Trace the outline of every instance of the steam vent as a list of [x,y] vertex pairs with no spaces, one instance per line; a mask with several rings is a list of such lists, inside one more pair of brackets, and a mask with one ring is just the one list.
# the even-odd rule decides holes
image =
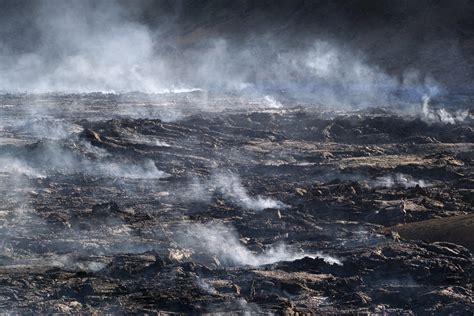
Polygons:
[[423,315],[474,315],[474,0],[0,0],[0,315]]

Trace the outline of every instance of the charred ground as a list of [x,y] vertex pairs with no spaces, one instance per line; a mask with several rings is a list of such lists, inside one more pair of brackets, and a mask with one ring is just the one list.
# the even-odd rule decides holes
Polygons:
[[[300,105],[276,109],[259,102],[229,97],[206,99],[207,110],[194,110],[201,97],[196,93],[170,96],[66,95],[4,95],[1,100],[2,122],[0,236],[0,310],[16,312],[102,312],[125,313],[169,312],[182,313],[247,311],[283,313],[309,312],[326,313],[379,312],[449,313],[470,314],[474,309],[472,298],[472,236],[452,233],[460,228],[472,233],[473,148],[474,130],[470,114],[454,124],[428,119],[419,111],[372,109],[338,112]],[[429,230],[430,220],[461,219],[450,230],[441,224],[448,231],[443,239],[430,234],[410,240],[403,237],[413,222]]]

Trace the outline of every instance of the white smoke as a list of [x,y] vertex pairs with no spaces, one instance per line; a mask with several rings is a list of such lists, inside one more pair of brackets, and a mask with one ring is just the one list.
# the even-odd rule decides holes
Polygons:
[[282,209],[288,207],[283,203],[275,199],[259,196],[254,197],[250,196],[245,188],[242,184],[240,177],[231,173],[219,173],[214,175],[211,181],[217,190],[226,198],[232,202],[246,209],[260,211],[269,208]]
[[[32,178],[44,178],[51,173],[58,172],[64,174],[82,173],[95,176],[135,179],[161,179],[169,175],[158,169],[152,160],[146,159],[141,162],[128,162],[117,160],[100,159],[101,158],[106,158],[110,155],[105,151],[89,145],[82,147],[74,147],[80,151],[94,155],[97,159],[92,159],[86,156],[80,156],[76,153],[65,148],[49,143],[44,146],[43,150],[37,152],[33,158],[9,156],[0,156],[0,172],[16,175],[23,175]],[[87,144],[84,141],[77,144]]]
[[282,108],[283,106],[279,101],[272,97],[272,96],[267,95],[264,97],[265,103],[265,105],[271,108]]
[[92,2],[88,1],[75,2],[55,1],[42,1],[36,19],[36,25],[43,39],[40,47],[33,52],[17,56],[2,55],[3,62],[12,64],[2,76],[1,85],[3,89],[14,91],[46,92],[51,91],[74,91],[78,92],[99,91],[111,92],[140,90],[146,92],[155,92],[163,90],[163,84],[156,75],[164,72],[163,65],[153,55],[153,36],[145,26],[132,22],[125,18],[125,12],[115,2],[107,1]]
[[16,132],[25,134],[30,137],[34,139],[43,139],[58,140],[67,138],[73,134],[82,130],[80,126],[67,122],[61,119],[57,119],[49,117],[41,117],[30,115],[32,116],[27,117],[24,119],[16,121],[11,128],[14,128]]
[[153,161],[148,159],[139,165],[135,164],[130,164],[114,162],[107,163],[101,162],[96,164],[92,164],[90,168],[85,168],[86,171],[92,174],[95,172],[99,171],[99,173],[116,178],[143,179],[158,179],[163,178],[168,176],[166,173],[158,169],[155,165]]
[[374,182],[374,186],[379,187],[385,187],[389,188],[394,187],[401,187],[408,188],[418,186],[423,187],[427,187],[431,185],[423,180],[414,180],[411,176],[399,173],[394,175],[389,175],[382,177],[377,178]]
[[206,255],[218,259],[219,263],[225,266],[238,266],[242,265],[257,266],[271,264],[282,261],[293,261],[306,257],[323,259],[328,264],[342,265],[341,260],[332,256],[318,252],[314,254],[307,254],[300,252],[294,251],[286,245],[282,243],[268,247],[263,252],[258,254],[251,251],[240,241],[238,232],[232,227],[219,222],[209,222],[203,224],[199,223],[189,224],[181,231],[176,234],[177,241],[184,247],[191,248],[194,252],[207,254]]
[[322,259],[327,263],[331,265],[337,265],[342,266],[343,264],[341,260],[340,259],[333,256],[329,255],[319,252],[318,252],[313,256],[308,256]]
[[[347,51],[342,49],[336,45],[325,41],[317,41],[311,50],[307,52],[304,60],[304,64],[309,70],[311,74],[317,81],[319,86],[318,90],[322,92],[326,102],[336,105],[355,103],[364,106],[379,103],[385,103],[390,93],[397,90],[400,86],[396,79],[391,77],[375,66],[371,66],[363,60],[362,56],[358,56],[352,51]],[[353,101],[346,99],[350,97]]]
[[295,253],[283,244],[267,248],[262,254],[255,254],[248,249],[239,241],[238,234],[232,227],[223,225],[222,223],[215,222],[211,222],[206,224],[191,224],[182,232],[178,233],[177,240],[184,246],[199,252],[203,252],[210,256],[215,256],[222,265],[229,266],[242,265],[257,266],[275,263],[281,261],[291,261],[305,257],[304,255]]
[[214,295],[218,294],[218,291],[210,284],[204,280],[200,278],[197,278],[196,283],[199,287],[200,288],[206,292],[210,294]]
[[200,201],[205,202],[209,201],[214,193],[218,193],[222,195],[223,198],[245,209],[250,210],[261,211],[265,209],[286,209],[288,206],[282,202],[272,198],[258,195],[252,196],[243,185],[240,177],[234,173],[228,172],[215,172],[208,180],[201,180],[197,178],[193,178],[183,190],[179,194],[180,198],[185,201]]
[[[218,90],[263,95],[266,104],[270,107],[280,108],[281,103],[269,95],[270,91],[284,91],[292,97],[329,106],[355,106],[360,107],[385,104],[395,98],[394,93],[400,90],[409,90],[418,95],[435,93],[440,90],[433,81],[410,73],[399,78],[390,75],[377,66],[371,65],[361,53],[335,41],[327,41],[315,38],[312,42],[297,48],[288,47],[283,43],[269,43],[257,37],[242,47],[233,47],[225,38],[211,37],[195,46],[191,45],[184,48],[158,31],[167,26],[161,24],[157,31],[133,20],[119,1],[41,1],[35,15],[35,25],[41,38],[40,45],[25,53],[14,54],[6,47],[0,47],[0,64],[2,71],[0,90],[10,91],[51,92],[65,91],[88,92],[96,91],[109,92],[121,92],[140,91],[150,93],[161,93]],[[148,110],[138,116],[149,116]],[[135,109],[127,109],[131,114]]]
[[13,175],[23,175],[30,178],[46,178],[46,175],[27,164],[26,162],[16,158],[8,157],[0,157],[0,173],[5,173]]
[[459,122],[463,122],[468,117],[469,113],[466,109],[466,111],[459,110],[454,113],[449,113],[446,109],[442,108],[438,108],[436,109],[430,106],[430,97],[424,96],[422,99],[422,111],[424,120],[429,123],[438,122],[446,124],[450,124],[453,125]]

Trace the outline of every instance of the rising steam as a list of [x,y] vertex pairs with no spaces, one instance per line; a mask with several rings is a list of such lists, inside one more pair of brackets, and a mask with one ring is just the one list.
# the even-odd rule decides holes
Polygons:
[[212,183],[216,189],[227,199],[245,209],[260,211],[269,208],[279,209],[286,208],[285,204],[275,199],[258,196],[253,197],[249,195],[247,191],[242,184],[240,179],[238,176],[231,173],[219,173],[213,176]]
[[186,227],[183,232],[178,233],[177,240],[185,247],[193,249],[194,252],[203,253],[208,256],[217,258],[220,264],[227,266],[239,266],[243,265],[258,266],[275,263],[281,261],[291,261],[300,259],[306,256],[313,257],[320,257],[330,264],[342,264],[339,260],[330,256],[321,254],[309,255],[294,251],[284,244],[274,245],[266,248],[263,252],[258,254],[251,251],[244,245],[240,242],[238,233],[233,227],[217,222],[211,222],[203,224],[191,224]]
[[289,207],[282,202],[272,198],[258,195],[252,196],[243,185],[240,177],[234,173],[228,172],[216,172],[207,180],[202,180],[195,178],[191,181],[183,192],[181,192],[181,197],[186,200],[193,201],[209,201],[214,193],[218,193],[219,194],[228,201],[244,209],[249,210],[261,211],[265,209],[283,209]]
[[432,123],[436,122],[446,124],[455,124],[459,122],[463,122],[468,117],[469,113],[468,111],[459,110],[454,113],[450,113],[444,108],[434,108],[430,106],[430,97],[426,96],[423,96],[422,101],[422,111],[424,120],[428,122],[428,123]]
[[377,178],[374,182],[374,186],[379,187],[389,187],[387,188],[396,187],[402,187],[407,188],[419,186],[420,187],[428,187],[430,184],[423,180],[414,180],[411,176],[399,173],[393,175],[389,175],[382,177]]
[[279,90],[294,99],[334,106],[379,106],[395,99],[401,101],[397,93],[401,91],[420,97],[424,94],[434,95],[443,89],[430,76],[416,76],[411,71],[397,77],[390,75],[378,67],[370,64],[363,54],[334,40],[321,39],[316,37],[305,39],[301,46],[290,47],[282,42],[263,39],[258,36],[246,42],[244,47],[234,47],[226,37],[213,36],[195,45],[181,46],[160,31],[171,27],[164,19],[158,28],[154,29],[132,18],[124,5],[117,1],[40,1],[35,8],[33,24],[41,40],[27,51],[15,54],[6,46],[0,45],[0,67],[2,74],[0,81],[0,90],[17,92],[21,91],[38,92],[119,92],[140,91],[150,93],[161,93],[199,90],[206,91],[238,91],[242,95],[246,94],[261,96],[269,107],[279,108],[283,104],[268,94]]

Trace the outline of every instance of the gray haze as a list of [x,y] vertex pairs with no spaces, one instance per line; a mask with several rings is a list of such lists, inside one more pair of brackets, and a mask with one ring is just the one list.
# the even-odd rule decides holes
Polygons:
[[419,102],[423,96],[434,96],[453,91],[453,83],[462,91],[470,87],[469,80],[471,74],[469,40],[474,38],[469,27],[459,29],[459,24],[467,25],[472,9],[468,0],[451,5],[446,2],[419,4],[387,4],[387,8],[366,1],[314,3],[310,1],[278,1],[268,8],[263,1],[133,1],[67,1],[45,0],[40,1],[2,1],[0,56],[0,90],[18,92],[121,92],[140,91],[150,93],[181,92],[196,89],[216,91],[231,91],[268,98],[280,95],[335,106],[370,106],[396,102]]

